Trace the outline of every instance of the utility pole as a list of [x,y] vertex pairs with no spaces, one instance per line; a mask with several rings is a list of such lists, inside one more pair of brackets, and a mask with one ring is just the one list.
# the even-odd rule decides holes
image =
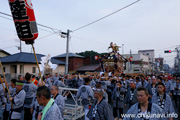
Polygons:
[[20,42],[20,54],[22,52],[22,48],[21,39]]
[[22,45],[21,40],[17,39],[13,39],[16,41],[14,42],[19,42],[20,45],[15,47],[19,48],[17,49],[20,50],[20,54],[22,51]]
[[153,61],[154,63],[153,59],[152,57],[152,74],[154,70],[154,64]]
[[68,63],[69,65],[68,60],[69,56],[68,58],[69,50],[69,46],[70,34],[70,30],[67,30],[67,38],[66,51],[66,57],[65,70],[65,74],[68,74]]
[[123,49],[124,45],[123,43],[122,46],[122,56],[124,53],[124,47]]
[[175,48],[175,52],[177,52],[177,57],[175,59],[174,68],[178,71],[180,71],[180,49],[179,51],[180,46]]
[[[132,62],[130,60],[130,72],[132,72]],[[130,49],[130,57],[132,57],[132,53]]]

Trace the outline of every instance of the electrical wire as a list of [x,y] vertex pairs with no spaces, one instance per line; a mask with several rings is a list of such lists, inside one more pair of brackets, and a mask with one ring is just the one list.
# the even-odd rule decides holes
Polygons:
[[49,31],[41,28],[37,28],[39,29],[50,33],[54,33],[55,32]]
[[120,11],[125,9],[135,4],[141,0],[138,0],[128,5],[113,12],[109,14],[94,21],[85,25],[74,30],[73,29],[73,33],[75,31],[77,31],[91,25],[104,19],[116,13],[120,12]]
[[176,45],[169,47],[156,50],[154,51],[159,51],[171,48],[178,46]]
[[[48,26],[37,23],[37,25],[41,26],[42,27],[50,29],[54,32],[58,31],[62,31],[56,28],[53,28]],[[12,17],[12,16],[6,13],[2,12],[0,12],[0,14],[6,15],[7,16]],[[7,19],[9,18],[7,18],[3,17],[6,19]],[[9,19],[9,20],[13,20],[11,19]]]
[[[84,39],[84,38],[78,37],[73,35],[73,38],[76,38],[80,40],[82,40],[85,41],[89,43],[89,42],[92,42],[92,40]],[[98,45],[104,46],[105,44],[100,42],[101,42],[95,41],[96,43],[98,43]],[[103,44],[104,44],[104,45]]]
[[5,49],[13,47],[16,47],[18,45],[12,45],[14,46],[10,46],[2,48],[0,49]]
[[[38,38],[37,40],[45,38],[60,32],[62,32],[58,29],[50,27],[40,24],[37,23],[37,25],[41,26],[41,27],[45,27],[45,28],[51,29],[52,31],[49,31],[41,28],[38,28],[39,29],[48,32],[52,33],[48,35],[45,35],[45,36]],[[7,16],[13,17],[10,15],[5,13],[6,13],[0,12],[0,14],[6,15]],[[12,19],[7,18],[3,16],[0,16],[1,18],[5,18],[5,19],[12,20]],[[56,32],[55,30],[57,30]],[[53,32],[52,32],[53,31]]]
[[6,15],[7,16],[12,17],[12,16],[6,13],[2,12],[0,12],[0,14]]
[[[38,29],[48,32],[52,33],[54,32],[50,31],[40,28],[38,28]],[[13,21],[12,19],[2,16],[0,16],[2,18]],[[39,25],[43,27],[45,26]],[[55,32],[54,29],[53,31]]]
[[12,20],[12,19],[2,16],[0,16],[0,17],[8,20]]
[[42,36],[44,37],[37,38],[37,40],[39,40],[53,35],[57,33],[56,32],[48,35]]
[[[73,45],[71,40],[70,38],[70,42],[72,49],[73,54],[74,52]],[[69,49],[69,51],[70,51],[70,50]]]

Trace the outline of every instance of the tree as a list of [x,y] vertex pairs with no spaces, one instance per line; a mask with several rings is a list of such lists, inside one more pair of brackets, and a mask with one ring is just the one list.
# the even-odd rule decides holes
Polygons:
[[76,54],[86,57],[89,57],[99,55],[104,55],[109,53],[99,53],[92,50],[90,51],[88,51],[77,53]]

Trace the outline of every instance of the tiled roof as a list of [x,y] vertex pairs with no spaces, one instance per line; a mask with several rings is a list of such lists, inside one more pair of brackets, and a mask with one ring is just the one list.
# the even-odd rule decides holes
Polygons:
[[[70,53],[69,52],[68,57],[72,57],[85,58],[82,56],[78,55],[74,53]],[[52,58],[65,58],[66,57],[66,53],[59,55]]]
[[[14,54],[4,57],[1,58],[1,62],[4,63],[36,63],[36,61],[33,53],[20,52],[22,53],[18,53]],[[63,62],[63,61],[52,58],[51,57],[51,62],[54,64],[65,64],[65,62]],[[46,56],[42,54],[36,54],[38,61],[42,60],[41,59],[41,57]]]

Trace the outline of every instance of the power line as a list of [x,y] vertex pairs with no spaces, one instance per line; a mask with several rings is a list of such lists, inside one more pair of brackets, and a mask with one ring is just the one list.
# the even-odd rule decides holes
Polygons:
[[[50,29],[54,32],[59,31],[61,32],[62,31],[56,28],[53,28],[48,26],[37,23],[37,25],[38,25],[42,27]],[[6,13],[2,12],[0,12],[0,14],[2,14],[7,16],[12,17],[12,16]],[[5,17],[2,17],[9,20],[13,20],[11,19],[9,19]]]
[[72,45],[72,40],[70,38],[70,42],[72,49],[73,54],[74,53],[73,44]]
[[54,33],[48,35],[42,36],[44,37],[37,38],[37,40],[45,38],[53,35],[57,33],[58,32],[54,32]]
[[173,46],[161,49],[156,50],[154,51],[159,51],[167,49],[178,46],[176,45]]
[[[84,40],[87,42],[92,42],[92,40],[89,40],[81,37],[75,36],[73,34],[73,38],[77,38],[77,39],[85,41]],[[104,45],[106,44],[100,42],[96,40],[95,42],[100,44],[99,45],[105,46]]]
[[50,31],[40,28],[37,29],[39,29],[50,33],[54,33],[51,31]]
[[0,16],[0,17],[8,20],[12,20],[12,19],[2,16]]
[[[38,28],[38,29],[48,32],[52,33],[52,31],[50,31],[40,28]],[[13,21],[12,19],[2,16],[0,16],[2,18]],[[45,27],[43,25],[39,24],[40,26]],[[51,28],[50,27],[50,29],[51,29]]]
[[[5,49],[13,47],[16,47],[16,45],[12,45],[14,46],[10,46],[2,48],[0,49]],[[18,45],[19,45],[19,44],[18,43]]]
[[2,12],[0,12],[0,14],[6,15],[7,16],[12,17],[12,16],[6,13]]
[[[41,37],[36,40],[42,39],[50,36],[55,34],[61,32],[61,30],[55,28],[49,27],[48,26],[40,24],[37,23],[37,25],[41,26],[41,27],[45,27],[45,28],[51,29],[52,31],[49,31],[41,28],[37,28],[44,31],[49,32],[52,34],[46,35],[46,36]],[[7,14],[6,13],[0,12],[0,14],[6,15],[6,16],[13,17],[11,15]],[[1,17],[5,19],[8,19],[8,20],[14,21],[12,19],[9,19],[10,18],[4,17],[4,16],[0,16]],[[56,32],[55,30],[57,30]],[[53,31],[53,32],[52,32]]]
[[37,25],[47,28],[51,29],[54,33],[56,31],[54,30],[62,31],[60,30],[55,28],[49,27],[48,26],[37,23]]
[[74,30],[73,31],[73,32],[81,29],[93,24],[108,17],[118,12],[131,6],[135,4],[141,0],[138,0],[128,5],[113,12],[107,15],[92,22],[85,25]]

